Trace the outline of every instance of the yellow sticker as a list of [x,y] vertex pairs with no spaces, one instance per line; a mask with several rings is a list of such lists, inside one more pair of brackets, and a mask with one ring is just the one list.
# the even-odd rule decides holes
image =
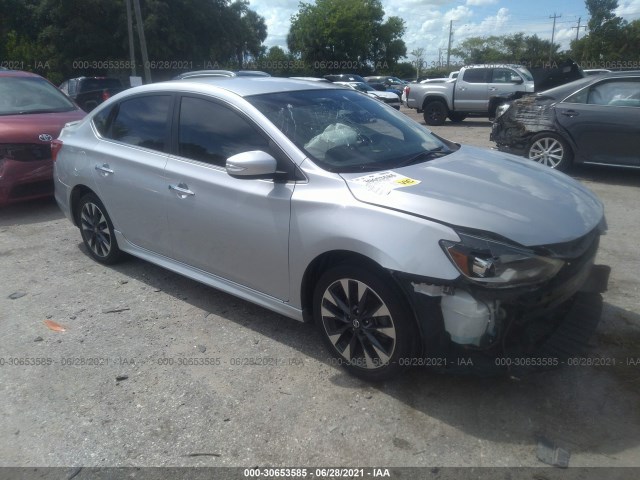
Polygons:
[[406,177],[399,179],[395,180],[395,184],[396,183],[403,186],[410,186],[415,185],[420,183],[420,181]]

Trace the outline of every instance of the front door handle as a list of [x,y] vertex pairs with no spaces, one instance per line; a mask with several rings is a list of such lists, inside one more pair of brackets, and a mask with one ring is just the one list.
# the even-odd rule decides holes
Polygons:
[[104,174],[104,176],[110,175],[114,173],[114,170],[111,169],[108,164],[104,164],[95,166],[95,170],[100,172]]
[[182,183],[181,183],[177,185],[169,185],[169,189],[175,191],[178,195],[179,197],[184,199],[188,196],[194,196],[195,192],[191,191],[186,184]]
[[562,115],[570,117],[578,116],[579,114],[580,113],[574,110],[569,110],[561,112]]

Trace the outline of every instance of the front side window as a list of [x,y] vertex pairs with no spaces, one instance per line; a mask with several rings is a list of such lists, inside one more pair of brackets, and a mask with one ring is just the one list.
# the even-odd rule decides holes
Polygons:
[[512,83],[512,76],[516,76],[516,73],[509,69],[499,68],[494,68],[492,78],[492,83]]
[[568,97],[565,101],[565,103],[617,106],[640,107],[640,80],[623,80],[621,79],[601,82],[583,89]]
[[[171,95],[148,95],[122,101],[118,104],[115,116],[103,135],[108,138],[132,145],[165,152],[167,144],[167,132],[169,113],[171,102]],[[94,118],[94,123],[99,131],[101,127],[98,122],[99,118]]]
[[180,106],[178,154],[183,157],[188,158],[223,167],[229,157],[239,153],[255,150],[261,150],[269,152],[269,142],[261,133],[242,116],[230,108],[214,102],[194,97],[183,97]]

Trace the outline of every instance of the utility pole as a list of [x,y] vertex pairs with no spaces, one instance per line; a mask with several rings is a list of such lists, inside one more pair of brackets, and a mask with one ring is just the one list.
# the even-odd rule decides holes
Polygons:
[[443,48],[440,47],[439,50],[439,55],[438,66],[440,69],[443,65],[442,58],[442,54]]
[[130,0],[125,0],[127,16],[128,35],[129,43],[129,48],[131,68],[131,74],[133,77],[137,76],[136,69],[135,59],[134,42],[133,33],[132,14]]
[[453,20],[450,21],[449,35],[447,51],[447,69],[450,65],[450,60],[452,41],[453,37],[453,33],[452,28]]
[[133,0],[137,26],[138,34],[140,42],[143,65],[144,66],[145,78],[146,83],[151,83],[151,76],[148,57],[146,42],[143,25],[140,5],[139,0]]
[[586,29],[587,27],[587,25],[581,26],[581,17],[579,17],[577,27],[571,27],[572,29],[576,29],[576,36],[575,40],[577,41],[579,38],[579,32],[580,28],[582,28]]
[[554,42],[555,32],[556,19],[562,17],[562,15],[557,16],[555,12],[553,16],[549,16],[549,18],[553,18],[553,24],[552,35],[549,53],[549,62],[551,62],[553,49]]

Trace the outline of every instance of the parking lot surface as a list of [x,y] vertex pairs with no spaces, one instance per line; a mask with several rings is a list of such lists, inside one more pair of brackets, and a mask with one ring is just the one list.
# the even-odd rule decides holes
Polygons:
[[[583,167],[570,173],[598,194],[606,206],[609,232],[602,240],[597,262],[613,268],[600,325],[588,354],[559,369],[518,379],[442,375],[416,368],[392,383],[368,384],[348,375],[330,361],[312,325],[296,322],[134,258],[110,268],[94,262],[83,248],[78,230],[64,218],[53,200],[32,202],[0,209],[0,364],[0,466],[469,466],[543,466],[535,451],[542,436],[570,452],[570,466],[640,466],[640,254],[639,171]],[[453,141],[488,147],[490,123],[484,119],[469,119],[459,124],[448,123],[432,130]],[[402,110],[423,124],[422,116]]]

